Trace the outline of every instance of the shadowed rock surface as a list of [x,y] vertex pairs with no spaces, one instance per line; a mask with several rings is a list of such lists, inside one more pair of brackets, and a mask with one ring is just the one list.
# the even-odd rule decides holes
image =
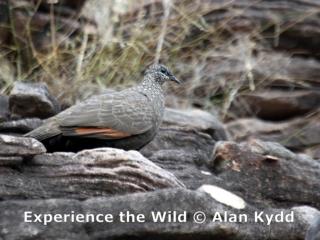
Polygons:
[[32,130],[40,126],[43,122],[41,119],[37,118],[26,118],[24,119],[7,121],[2,123],[0,123],[0,132],[7,133],[18,133],[23,134]]

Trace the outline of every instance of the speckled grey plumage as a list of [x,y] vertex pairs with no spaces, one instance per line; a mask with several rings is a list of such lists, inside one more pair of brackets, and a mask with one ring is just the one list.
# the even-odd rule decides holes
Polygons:
[[[75,105],[49,119],[40,127],[26,134],[26,136],[37,138],[39,140],[45,140],[60,135],[68,138],[69,145],[72,146],[72,141],[76,141],[76,137],[81,138],[100,139],[103,146],[117,147],[127,149],[138,149],[147,143],[152,140],[158,130],[162,120],[164,110],[165,94],[163,87],[164,82],[169,80],[178,81],[166,67],[162,65],[153,65],[146,70],[143,81],[137,85],[119,92],[114,92],[93,97],[81,103]],[[95,134],[80,134],[75,131],[78,127],[86,127],[109,128],[126,133],[131,136],[118,138],[111,136]]]

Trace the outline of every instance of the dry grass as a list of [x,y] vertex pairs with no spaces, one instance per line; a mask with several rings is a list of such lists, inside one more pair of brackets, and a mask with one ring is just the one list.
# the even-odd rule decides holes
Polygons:
[[[254,71],[264,60],[256,57],[254,52],[268,50],[272,48],[269,41],[265,41],[262,31],[276,25],[273,35],[273,44],[277,44],[279,33],[284,30],[279,19],[241,34],[234,34],[229,26],[232,21],[238,21],[248,8],[234,10],[230,16],[217,23],[211,23],[204,17],[209,13],[222,11],[231,1],[221,5],[199,4],[189,0],[178,1],[178,4],[170,5],[166,0],[155,5],[155,9],[148,18],[144,17],[144,10],[139,11],[132,17],[120,17],[119,21],[112,20],[118,14],[114,12],[108,20],[114,30],[107,44],[101,44],[98,38],[85,31],[58,43],[57,38],[58,27],[54,24],[56,16],[51,13],[51,21],[49,33],[51,37],[51,50],[45,54],[39,52],[31,39],[31,26],[29,21],[27,40],[22,44],[17,37],[12,19],[10,28],[14,38],[14,45],[2,51],[2,56],[8,57],[15,67],[15,80],[42,81],[47,83],[52,91],[62,102],[72,103],[75,99],[87,97],[103,88],[118,86],[123,87],[133,84],[141,78],[142,71],[148,64],[159,60],[172,68],[174,73],[185,82],[183,88],[171,87],[170,91],[185,98],[192,105],[201,105],[205,110],[217,105],[221,107],[223,116],[227,113],[230,106],[239,92],[248,91],[253,91],[268,85],[265,80],[273,80],[272,76],[267,76],[257,81],[254,75]],[[12,78],[1,83],[1,92],[8,92],[14,81]],[[162,4],[166,6],[165,17],[162,19]],[[298,16],[296,23],[304,20],[303,16]],[[260,1],[252,1],[251,5],[259,5]],[[38,5],[32,10],[37,11]],[[307,18],[311,13],[305,13]]]

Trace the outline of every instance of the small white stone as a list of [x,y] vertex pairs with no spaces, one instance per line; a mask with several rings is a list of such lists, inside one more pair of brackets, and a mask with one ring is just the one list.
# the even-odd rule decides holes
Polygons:
[[246,205],[245,201],[243,199],[236,195],[222,188],[212,185],[203,185],[197,190],[208,193],[212,198],[219,202],[237,209],[244,209]]
[[204,175],[209,175],[207,176],[212,175],[210,172],[206,171],[202,171],[200,172]]

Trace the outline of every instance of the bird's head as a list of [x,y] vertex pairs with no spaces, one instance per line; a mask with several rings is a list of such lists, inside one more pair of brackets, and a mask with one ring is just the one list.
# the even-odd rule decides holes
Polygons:
[[167,67],[161,64],[153,64],[146,69],[145,73],[145,77],[153,79],[159,83],[162,84],[167,81],[173,81],[179,84],[181,83],[171,72]]

